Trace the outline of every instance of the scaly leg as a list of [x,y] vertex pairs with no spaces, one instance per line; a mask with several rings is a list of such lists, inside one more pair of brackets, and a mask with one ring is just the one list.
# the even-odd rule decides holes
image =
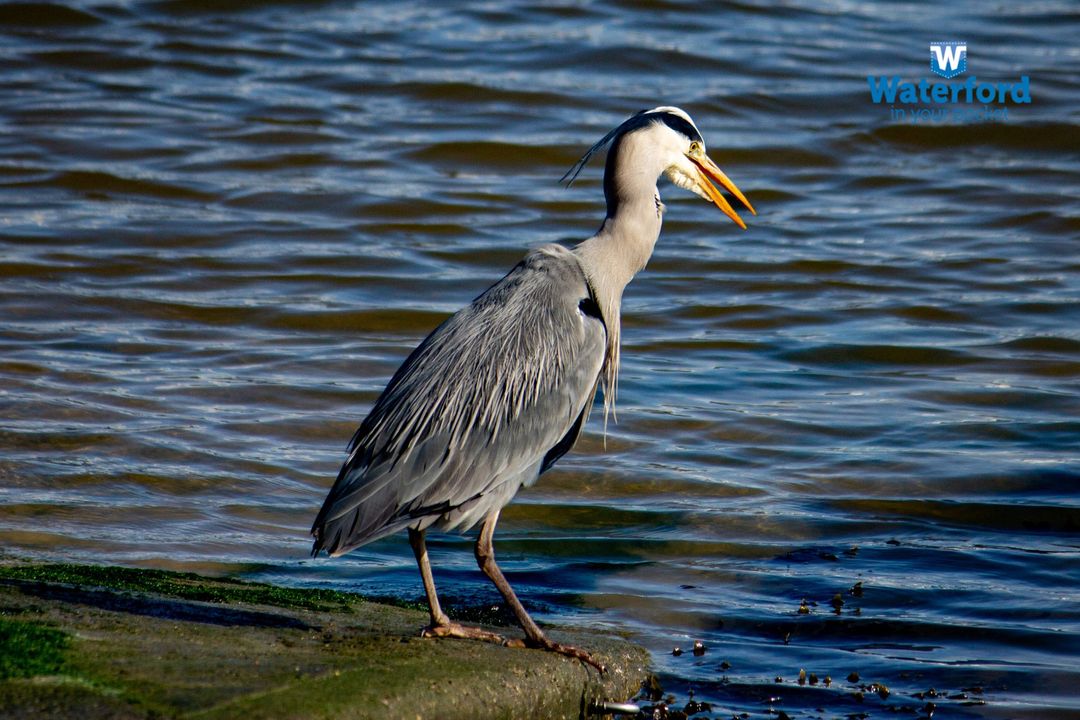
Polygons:
[[441,609],[425,544],[425,531],[420,531],[409,528],[409,540],[419,567],[431,615],[431,624],[421,630],[421,637],[450,637],[481,640],[505,645],[506,640],[500,635],[480,628],[463,626],[453,622],[449,618]]
[[498,589],[513,611],[526,635],[525,641],[509,641],[508,645],[522,644],[530,647],[541,648],[575,658],[591,665],[602,673],[606,670],[603,665],[593,659],[587,652],[571,646],[561,644],[547,639],[520,602],[495,561],[493,546],[493,534],[499,515],[498,510],[484,520],[475,547],[475,554],[479,567]]

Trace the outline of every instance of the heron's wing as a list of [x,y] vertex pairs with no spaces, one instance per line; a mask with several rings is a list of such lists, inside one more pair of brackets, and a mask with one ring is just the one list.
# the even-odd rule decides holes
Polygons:
[[511,272],[430,334],[398,370],[350,442],[348,457],[314,524],[315,548],[338,554],[424,518],[444,516],[492,492],[510,498],[517,488],[504,487],[548,467],[573,444],[595,393],[606,341],[605,328],[577,258],[567,249],[552,244],[532,251]]

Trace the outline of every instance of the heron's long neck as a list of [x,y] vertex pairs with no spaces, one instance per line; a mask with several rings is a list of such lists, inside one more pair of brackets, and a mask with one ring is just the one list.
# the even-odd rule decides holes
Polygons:
[[608,214],[602,226],[595,235],[579,244],[574,250],[580,260],[603,316],[607,331],[607,349],[602,374],[605,404],[605,426],[607,415],[614,407],[617,391],[620,333],[620,309],[623,290],[635,275],[644,268],[650,258],[661,229],[663,209],[654,180],[637,192],[624,194],[620,198],[608,191]]

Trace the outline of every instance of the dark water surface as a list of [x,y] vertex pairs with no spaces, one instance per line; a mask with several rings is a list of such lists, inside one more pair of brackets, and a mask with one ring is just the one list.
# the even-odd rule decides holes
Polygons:
[[[715,158],[759,209],[744,233],[700,199],[662,184],[668,221],[650,266],[626,291],[620,411],[604,446],[597,413],[577,449],[506,510],[496,543],[510,578],[541,618],[623,630],[652,650],[667,690],[712,704],[701,717],[989,717],[1080,717],[1080,28],[1074,3],[971,4],[968,12],[925,4],[795,3],[774,11],[763,3],[493,3],[455,11],[414,3],[284,3],[176,1],[0,4],[0,544],[17,555],[181,568],[416,598],[422,591],[404,538],[384,540],[336,561],[308,560],[308,529],[354,428],[400,361],[430,328],[502,275],[532,245],[591,234],[603,214],[598,162],[569,190],[556,182],[584,149],[634,110],[675,103],[693,114]],[[1002,123],[910,124],[871,101],[866,75],[929,78],[928,42],[957,39],[969,42],[968,76],[998,83],[1030,77],[1031,104],[1009,104]],[[439,536],[432,549],[442,591],[468,604],[498,599],[473,566],[469,538]],[[671,655],[699,639],[707,653]]]

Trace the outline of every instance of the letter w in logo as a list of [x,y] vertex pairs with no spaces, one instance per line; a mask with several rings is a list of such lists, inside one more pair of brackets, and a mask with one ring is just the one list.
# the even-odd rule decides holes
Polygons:
[[933,72],[945,78],[952,78],[967,71],[967,43],[962,41],[954,41],[950,42],[930,42],[930,67]]

